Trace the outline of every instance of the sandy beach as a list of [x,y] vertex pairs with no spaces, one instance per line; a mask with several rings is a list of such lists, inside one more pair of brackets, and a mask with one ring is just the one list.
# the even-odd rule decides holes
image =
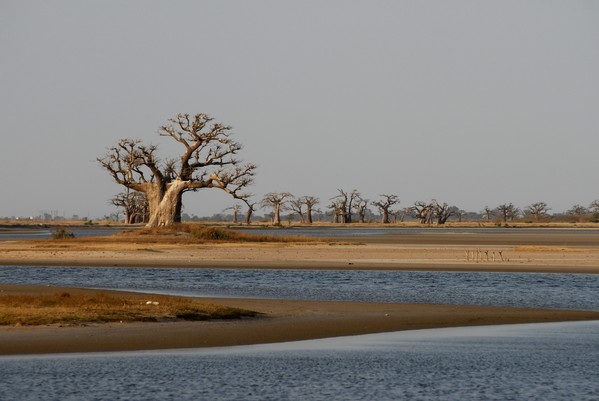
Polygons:
[[[126,266],[308,269],[368,269],[547,272],[599,274],[599,242],[596,235],[559,234],[548,237],[513,234],[490,235],[458,235],[457,234],[406,236],[398,235],[336,239],[331,243],[256,243],[185,244],[144,239],[126,241],[111,239],[64,241],[0,241],[0,265]],[[230,321],[90,324],[75,326],[0,327],[0,355],[19,354],[133,350],[225,346],[287,341],[425,328],[518,323],[599,319],[599,312],[470,306],[383,304],[378,303],[296,301],[216,298],[205,302],[253,310],[262,313],[261,317]],[[20,286],[1,284],[0,294],[42,293],[63,291],[67,289],[40,286]],[[126,296],[147,298],[151,295],[133,293]],[[98,291],[78,289],[68,289],[72,291]]]

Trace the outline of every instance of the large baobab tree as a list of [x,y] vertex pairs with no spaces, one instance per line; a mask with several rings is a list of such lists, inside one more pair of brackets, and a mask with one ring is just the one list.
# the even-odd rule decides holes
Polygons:
[[390,210],[391,206],[400,202],[397,195],[381,194],[381,200],[372,202],[372,205],[376,206],[379,210],[382,216],[382,224],[390,224],[389,214],[390,216]]
[[128,188],[145,194],[149,204],[149,227],[168,226],[180,221],[183,194],[188,191],[195,191],[205,188],[219,188],[235,198],[243,200],[247,195],[241,192],[252,183],[256,166],[252,164],[243,164],[235,157],[243,147],[231,138],[231,126],[210,122],[214,119],[201,113],[191,117],[187,114],[179,114],[159,129],[160,136],[169,137],[183,145],[183,154],[177,159],[160,159],[156,154],[158,149],[157,145],[145,145],[140,140],[122,139],[97,161],[109,172],[116,182]]
[[274,192],[270,192],[264,196],[261,202],[261,207],[269,207],[273,209],[274,214],[273,221],[273,225],[281,225],[280,216],[280,212],[285,209],[286,203],[292,196],[292,194],[287,192],[278,193]]

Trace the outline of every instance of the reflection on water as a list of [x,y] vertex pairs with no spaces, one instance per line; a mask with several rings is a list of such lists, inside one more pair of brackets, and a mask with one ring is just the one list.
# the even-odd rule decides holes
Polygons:
[[571,274],[519,273],[377,271],[310,270],[210,269],[166,268],[113,268],[25,267],[3,266],[0,270],[0,283],[33,284],[116,289],[198,296],[237,297],[283,299],[333,300],[348,301],[517,306],[599,310],[599,275]]
[[599,398],[599,322],[583,322],[413,331],[292,343],[216,349],[133,353],[19,357],[0,357],[0,393],[2,400],[232,400],[396,400],[595,400]]

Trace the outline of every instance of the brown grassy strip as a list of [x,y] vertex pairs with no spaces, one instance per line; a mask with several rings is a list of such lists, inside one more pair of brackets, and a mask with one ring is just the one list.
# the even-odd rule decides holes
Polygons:
[[89,323],[127,322],[142,321],[151,322],[162,321],[228,319],[237,319],[245,317],[255,317],[260,313],[241,309],[211,304],[205,304],[198,300],[178,297],[156,296],[152,295],[146,299],[139,297],[128,298],[108,295],[100,293],[88,295],[63,293],[36,295],[0,295],[0,325],[47,325],[52,324],[79,325]]
[[185,223],[180,223],[169,227],[149,228],[144,227],[136,230],[132,230],[105,237],[90,237],[76,238],[66,235],[54,236],[49,240],[41,240],[37,242],[54,243],[60,242],[65,243],[75,242],[82,243],[90,242],[97,243],[110,243],[116,241],[123,242],[177,244],[229,243],[330,243],[330,239],[322,238],[311,238],[306,236],[292,235],[271,235],[243,232],[222,227]]
[[206,226],[195,224],[187,224],[183,223],[174,225],[172,228],[144,228],[135,232],[123,233],[123,235],[131,234],[144,235],[177,235],[186,234],[195,240],[204,241],[243,242],[315,242],[318,240],[304,236],[271,235],[241,232],[221,227],[210,226]]

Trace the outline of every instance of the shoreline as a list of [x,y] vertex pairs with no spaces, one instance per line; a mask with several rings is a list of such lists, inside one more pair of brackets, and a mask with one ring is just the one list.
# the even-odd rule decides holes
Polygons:
[[[321,301],[295,301],[233,298],[202,298],[206,303],[210,303],[253,310],[265,314],[261,317],[236,320],[216,320],[199,322],[103,323],[88,324],[83,326],[42,326],[0,327],[0,355],[17,355],[86,352],[102,352],[171,349],[214,347],[271,343],[420,329],[507,324],[599,320],[599,311],[584,311],[499,307],[465,306],[422,304],[399,304]],[[151,298],[152,294],[135,293],[107,290],[96,290],[43,286],[27,286],[0,284],[0,294],[29,294],[52,293],[66,291],[78,293],[116,293],[137,298]]]
[[260,261],[230,260],[180,260],[175,259],[165,260],[142,260],[131,258],[123,258],[104,260],[77,258],[60,260],[39,258],[22,260],[0,259],[0,268],[4,266],[69,267],[144,268],[179,268],[234,269],[296,270],[361,270],[418,271],[471,272],[515,273],[546,273],[569,274],[599,274],[599,266],[591,266],[518,264],[500,264],[480,263],[472,264],[453,262],[449,263],[411,262],[396,263],[392,262],[349,262],[327,261],[289,261],[283,262],[266,260]]

